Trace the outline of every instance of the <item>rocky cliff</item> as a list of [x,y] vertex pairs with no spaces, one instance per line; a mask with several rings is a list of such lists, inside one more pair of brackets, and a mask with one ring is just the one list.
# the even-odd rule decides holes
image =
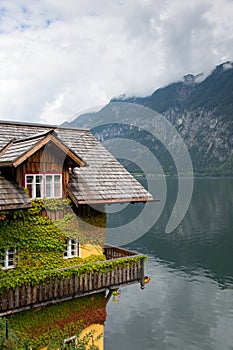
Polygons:
[[[129,104],[144,106],[163,115],[176,129],[183,139],[189,151],[193,164],[195,174],[219,176],[233,175],[233,62],[227,62],[216,67],[210,75],[205,78],[200,74],[196,76],[189,74],[185,75],[182,81],[176,82],[157,90],[150,96],[146,97],[116,98],[112,99],[110,103],[97,113],[82,115],[72,122],[67,124],[79,127],[91,127],[93,132],[101,142],[109,138],[120,137],[134,139],[150,149],[158,158],[164,169],[164,173],[175,174],[175,167],[168,152],[154,136],[144,130],[150,128],[157,129],[161,126],[156,124],[156,120],[142,113],[136,112],[125,106]],[[130,125],[130,114],[134,113],[134,120],[140,118],[141,131]],[[122,125],[112,124],[118,122],[120,113],[126,124]],[[134,165],[126,163],[130,170],[135,171]],[[123,110],[119,105],[124,105]]]

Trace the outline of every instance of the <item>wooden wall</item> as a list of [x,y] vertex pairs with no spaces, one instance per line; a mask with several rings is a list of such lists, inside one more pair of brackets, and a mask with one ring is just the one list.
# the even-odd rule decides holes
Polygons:
[[67,162],[66,154],[64,153],[53,144],[48,144],[30,157],[21,165],[16,169],[16,180],[20,187],[25,187],[25,174],[37,174],[52,173],[63,174],[63,192],[65,191],[69,180],[69,168]]

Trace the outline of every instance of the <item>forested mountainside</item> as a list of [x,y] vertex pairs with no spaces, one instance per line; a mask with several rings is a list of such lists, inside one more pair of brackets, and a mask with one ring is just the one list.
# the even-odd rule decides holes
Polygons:
[[[158,129],[161,124],[156,125],[156,116],[148,117],[148,108],[161,114],[174,126],[183,139],[189,151],[193,164],[195,175],[219,176],[233,175],[233,62],[228,61],[216,67],[208,77],[203,78],[202,74],[196,75],[188,74],[184,76],[182,81],[175,82],[165,87],[156,90],[151,96],[145,97],[113,98],[108,105],[96,113],[84,114],[66,125],[90,128],[100,142],[110,138],[121,137],[135,140],[148,148],[155,154],[166,173],[173,175],[176,173],[175,165],[165,147],[153,135],[149,135],[146,129]],[[133,119],[140,119],[140,129],[134,127],[129,121]],[[145,106],[145,116],[142,108],[134,112],[128,105]],[[124,165],[128,166],[130,171],[137,171],[135,165],[123,161]],[[126,124],[121,124],[123,119]]]

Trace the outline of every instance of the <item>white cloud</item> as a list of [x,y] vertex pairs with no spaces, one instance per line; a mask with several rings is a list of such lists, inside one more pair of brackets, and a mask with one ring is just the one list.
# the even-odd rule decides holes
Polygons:
[[105,103],[112,97],[122,93],[142,95],[150,94],[157,88],[181,78],[183,74],[205,72],[212,70],[216,64],[232,59],[233,49],[233,2],[225,0],[183,2],[182,0],[167,2],[160,0],[106,0],[78,2],[74,0],[59,1],[53,0],[20,0],[14,1],[6,0],[0,2],[0,119],[24,120],[53,123],[60,123],[82,110]]

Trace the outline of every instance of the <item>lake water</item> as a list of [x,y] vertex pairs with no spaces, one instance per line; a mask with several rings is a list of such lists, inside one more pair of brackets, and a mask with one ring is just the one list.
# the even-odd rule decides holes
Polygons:
[[[195,179],[193,197],[187,213],[181,223],[176,230],[169,234],[165,233],[165,227],[177,192],[176,179],[168,179],[168,197],[163,212],[156,224],[141,238],[127,245],[127,247],[148,255],[148,260],[146,264],[146,274],[152,278],[143,291],[137,284],[121,288],[120,302],[110,301],[107,306],[107,319],[105,325],[105,350],[168,350],[172,349],[185,350],[226,350],[233,349],[233,179]],[[109,224],[117,226],[141,210],[140,205],[132,206],[119,215],[110,214]],[[154,180],[154,187],[159,189],[159,180]]]

